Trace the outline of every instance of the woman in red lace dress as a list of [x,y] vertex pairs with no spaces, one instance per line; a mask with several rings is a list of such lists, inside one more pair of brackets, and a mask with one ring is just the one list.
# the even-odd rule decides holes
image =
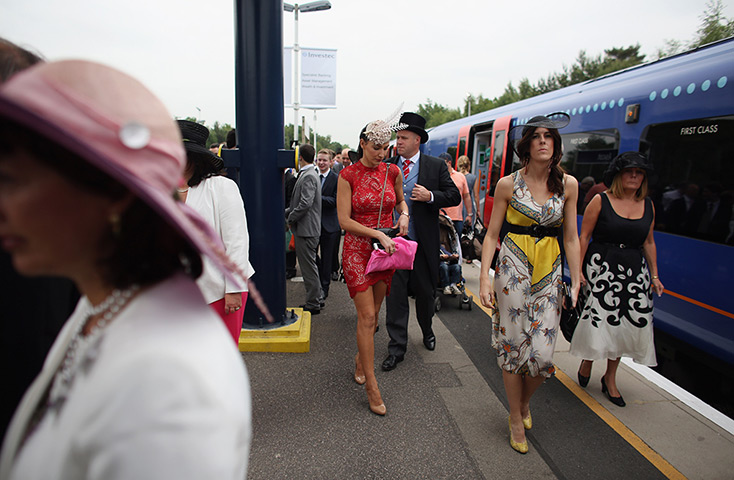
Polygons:
[[[408,208],[403,197],[402,185],[403,177],[398,166],[382,163],[387,155],[388,144],[392,132],[402,127],[396,121],[400,116],[398,111],[392,120],[371,122],[361,131],[359,145],[360,160],[340,171],[337,194],[337,209],[340,225],[346,232],[343,248],[342,261],[345,280],[357,311],[357,339],[358,353],[355,359],[355,382],[366,385],[369,407],[372,412],[379,415],[385,415],[386,409],[381,397],[374,372],[374,334],[381,305],[389,289],[394,270],[366,274],[365,270],[372,250],[372,238],[377,240],[388,253],[395,252],[395,244],[391,238],[375,228],[398,227],[401,235],[408,234]],[[393,209],[400,215],[396,226],[393,222]]]

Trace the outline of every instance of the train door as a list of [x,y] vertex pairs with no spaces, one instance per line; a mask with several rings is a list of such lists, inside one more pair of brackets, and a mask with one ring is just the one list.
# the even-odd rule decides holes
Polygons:
[[478,202],[478,211],[482,213],[481,219],[484,224],[488,224],[493,205],[494,190],[499,179],[510,172],[510,166],[506,167],[507,136],[512,116],[508,116],[497,119],[493,123],[475,127],[477,131],[475,135],[475,165],[478,165],[477,176],[478,185],[475,189]]

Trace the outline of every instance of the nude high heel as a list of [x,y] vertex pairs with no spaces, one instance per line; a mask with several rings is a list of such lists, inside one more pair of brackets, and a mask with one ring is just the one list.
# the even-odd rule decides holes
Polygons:
[[363,372],[363,374],[358,376],[357,371],[359,370],[358,355],[358,353],[355,357],[355,366],[354,381],[358,384],[363,386],[366,382],[366,377]]
[[[367,385],[366,390],[369,404],[369,408],[374,414],[382,416],[386,415],[386,408],[382,399],[378,388],[373,389],[368,386]],[[376,397],[374,400],[373,402],[374,397]]]

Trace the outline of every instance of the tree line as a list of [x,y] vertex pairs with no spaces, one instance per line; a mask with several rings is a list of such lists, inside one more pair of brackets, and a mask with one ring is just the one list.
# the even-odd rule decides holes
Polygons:
[[[562,71],[551,74],[533,84],[525,77],[515,86],[509,81],[501,95],[490,99],[481,95],[470,95],[466,98],[462,107],[453,108],[433,102],[429,97],[424,104],[419,104],[416,112],[426,118],[426,128],[443,124],[470,115],[493,109],[611,73],[638,65],[645,61],[645,55],[640,53],[640,43],[626,47],[616,47],[604,50],[603,54],[589,56],[585,50],[581,50],[572,65],[562,67]],[[700,18],[702,22],[691,41],[667,40],[664,46],[658,49],[652,60],[656,60],[705,45],[734,35],[734,20],[723,16],[724,5],[722,0],[710,0]],[[210,131],[209,143],[221,143],[225,141],[227,132],[233,128],[230,124],[216,121],[209,127]],[[349,146],[332,140],[331,135],[319,136],[317,142],[319,148],[329,148],[337,152]],[[293,124],[286,124],[284,130],[284,145],[289,149],[293,139]],[[309,126],[308,139],[313,138],[313,131]],[[186,120],[205,122],[189,116]]]
[[[604,54],[589,56],[585,50],[581,50],[571,66],[564,66],[561,72],[553,73],[535,83],[531,83],[527,78],[523,78],[516,87],[510,81],[501,95],[493,98],[487,98],[482,95],[469,95],[465,100],[463,107],[452,108],[434,102],[429,98],[424,104],[419,104],[417,112],[427,120],[427,127],[437,126],[469,115],[478,113],[516,102],[611,73],[644,63],[645,55],[640,53],[640,45],[636,44],[626,47],[617,47],[604,50]],[[653,60],[659,59],[708,44],[734,35],[734,21],[723,16],[723,0],[709,0],[701,17],[701,24],[693,39],[688,42],[667,39],[666,45],[658,50]]]

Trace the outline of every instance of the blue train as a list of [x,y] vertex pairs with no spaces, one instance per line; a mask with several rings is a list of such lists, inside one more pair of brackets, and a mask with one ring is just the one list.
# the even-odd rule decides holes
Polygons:
[[[653,162],[656,173],[650,184],[650,195],[656,206],[656,238],[660,276],[666,288],[664,296],[655,300],[655,327],[675,340],[668,348],[689,350],[688,355],[707,356],[711,363],[729,371],[734,363],[734,220],[732,213],[734,190],[734,37],[701,48],[618,72],[438,126],[430,130],[430,140],[424,145],[424,153],[435,155],[449,151],[454,156],[466,155],[472,160],[472,172],[477,174],[478,211],[486,224],[491,211],[494,188],[499,178],[519,168],[519,160],[510,147],[509,128],[536,115],[562,111],[571,116],[570,125],[561,130],[564,149],[563,168],[581,181],[590,176],[598,183],[609,161],[620,152],[635,150],[645,153]],[[585,205],[579,201],[580,215]]]

